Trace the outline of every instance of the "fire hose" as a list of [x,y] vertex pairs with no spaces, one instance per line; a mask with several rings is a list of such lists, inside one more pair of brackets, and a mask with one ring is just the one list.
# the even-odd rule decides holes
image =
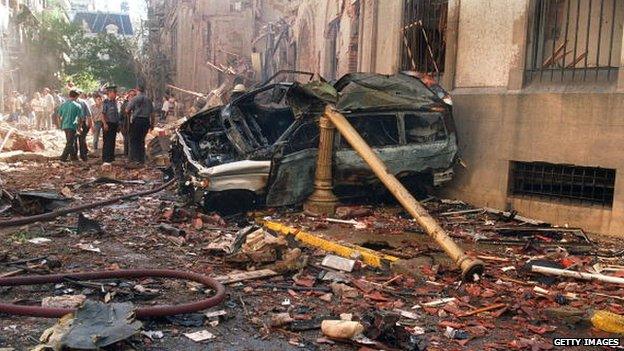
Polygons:
[[124,200],[136,197],[139,197],[153,194],[161,191],[175,183],[175,178],[153,189],[133,193],[114,197],[92,203],[77,206],[61,208],[51,212],[32,216],[18,218],[4,221],[0,221],[0,228],[18,226],[43,221],[49,221],[57,217],[71,213],[83,211],[112,204]]
[[[225,289],[223,285],[214,279],[197,273],[160,269],[140,269],[138,270],[120,270],[93,272],[59,274],[49,275],[38,275],[4,278],[0,278],[0,286],[37,285],[51,283],[62,283],[69,279],[80,281],[106,279],[128,279],[153,277],[183,279],[201,283],[215,290],[215,294],[211,297],[194,302],[176,305],[163,305],[136,309],[136,318],[151,317],[158,317],[181,314],[190,313],[209,308],[221,303],[225,296]],[[54,308],[0,303],[0,313],[47,318],[59,318],[75,310],[64,308]]]

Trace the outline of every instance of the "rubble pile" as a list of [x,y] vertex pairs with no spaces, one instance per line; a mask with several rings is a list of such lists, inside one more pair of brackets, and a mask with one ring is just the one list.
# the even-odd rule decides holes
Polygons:
[[[315,218],[296,211],[265,210],[226,217],[201,211],[180,201],[173,190],[43,222],[1,231],[0,276],[140,268],[170,268],[210,275],[227,286],[226,302],[209,310],[163,318],[131,319],[119,318],[123,333],[112,336],[117,348],[176,349],[202,350],[209,344],[216,349],[392,350],[552,350],[554,337],[609,337],[622,332],[617,323],[624,313],[622,245],[617,242],[595,241],[579,228],[558,228],[512,213],[473,207],[462,202],[431,197],[420,202],[465,249],[470,256],[486,262],[486,272],[477,282],[461,282],[459,269],[399,206],[339,206],[335,218]],[[35,305],[90,306],[85,301],[142,306],[187,302],[212,293],[199,284],[166,279],[147,278],[80,282],[75,281],[31,287],[0,287],[0,301]],[[164,177],[158,170],[137,171],[114,168],[108,179],[100,176],[97,169],[73,164],[63,168],[52,163],[46,176],[33,171],[42,165],[35,162],[25,162],[7,172],[5,188],[13,193],[46,189],[72,199],[72,205],[152,187]],[[42,318],[18,318],[1,314],[0,345],[17,349],[61,342],[70,343],[67,328],[52,327],[56,321]]]
[[7,151],[19,151],[40,153],[47,149],[62,149],[62,145],[57,145],[59,140],[57,137],[60,132],[55,130],[45,131],[37,131],[28,126],[17,126],[4,122],[0,122],[0,142],[3,146],[0,152]]

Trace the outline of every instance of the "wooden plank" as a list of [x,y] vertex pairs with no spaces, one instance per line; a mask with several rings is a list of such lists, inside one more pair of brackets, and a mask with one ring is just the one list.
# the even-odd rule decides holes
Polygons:
[[459,317],[465,317],[474,315],[493,310],[495,310],[507,307],[508,306],[504,303],[500,303],[496,304],[473,310],[463,314]]
[[214,279],[218,281],[223,284],[230,284],[238,282],[257,279],[275,276],[279,274],[273,270],[267,269],[258,270],[254,271],[233,273],[216,277]]

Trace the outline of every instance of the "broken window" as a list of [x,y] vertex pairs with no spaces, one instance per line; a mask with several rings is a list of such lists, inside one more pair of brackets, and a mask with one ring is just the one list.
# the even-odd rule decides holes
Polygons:
[[[372,147],[381,147],[386,146],[399,145],[399,135],[396,115],[392,114],[369,115],[362,116],[352,116],[347,118],[353,126],[367,143]],[[350,147],[346,140],[342,137],[341,142],[342,147],[350,148]]]
[[619,0],[535,0],[529,28],[526,57],[526,81],[609,81],[616,78],[620,60],[622,40],[622,26],[624,22],[624,2]]
[[358,70],[359,35],[360,17],[360,4],[358,0],[352,2],[350,7],[348,9],[351,19],[351,25],[349,42],[348,57],[348,72],[357,72]]
[[337,79],[338,61],[338,48],[337,44],[338,34],[340,27],[340,18],[337,18],[329,23],[326,34],[325,45],[325,76],[328,80],[332,81]]
[[204,40],[205,56],[206,60],[210,61],[214,61],[214,59],[212,51],[212,35],[211,24],[210,22],[206,22],[205,27]]
[[613,202],[616,169],[545,163],[546,162],[525,162],[511,161],[510,166],[510,173],[509,188],[511,195],[539,197],[551,200],[566,201],[574,203],[601,205],[611,207]]
[[415,143],[420,144],[446,140],[446,132],[443,121],[439,115],[425,114],[404,114],[406,142],[409,143]]
[[403,36],[402,40],[403,42],[401,58],[401,70],[416,71],[434,76],[438,81],[444,71],[444,65],[445,59],[448,0],[406,0],[404,9]]
[[319,130],[318,123],[314,122],[310,122],[304,124],[298,128],[293,134],[290,139],[286,153],[288,154],[299,151],[314,148],[318,148],[320,132]]

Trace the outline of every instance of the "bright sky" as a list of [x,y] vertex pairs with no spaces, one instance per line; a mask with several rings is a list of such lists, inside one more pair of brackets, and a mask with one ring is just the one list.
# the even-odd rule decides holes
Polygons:
[[[132,22],[136,27],[140,23],[142,19],[146,19],[147,15],[147,9],[145,0],[127,0],[130,7],[130,14]],[[97,10],[105,12],[120,12],[122,0],[94,0],[95,5]]]
[[[146,5],[145,0],[127,0],[130,7],[130,13],[133,17],[142,18],[146,18]],[[95,0],[96,11],[97,10],[115,12],[120,12],[120,8],[122,0]]]

